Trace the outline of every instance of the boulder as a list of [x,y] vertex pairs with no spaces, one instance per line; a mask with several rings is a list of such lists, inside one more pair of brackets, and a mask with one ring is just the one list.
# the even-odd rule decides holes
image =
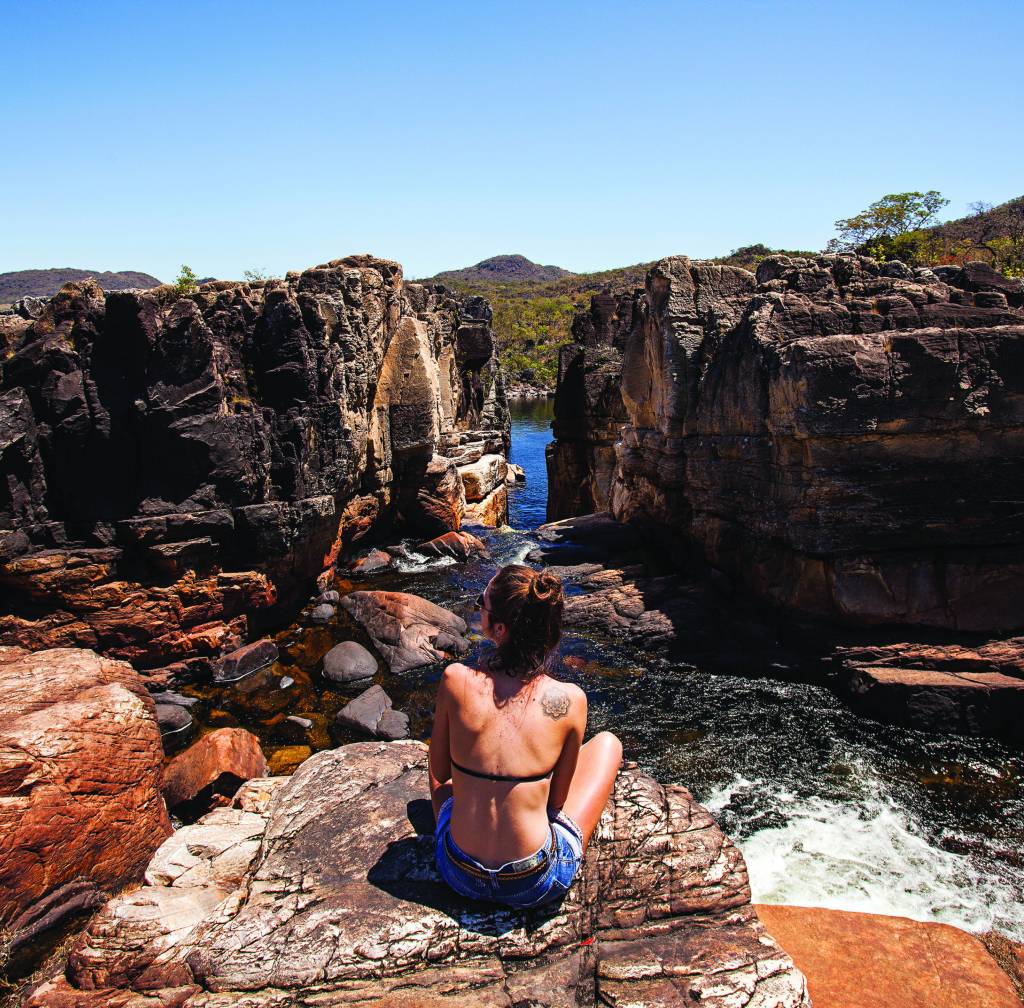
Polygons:
[[360,624],[370,637],[377,652],[383,656],[394,674],[443,660],[452,654],[460,655],[469,651],[469,643],[465,637],[467,625],[459,616],[418,596],[403,592],[357,591],[346,595],[341,602],[342,607]]
[[314,623],[323,624],[332,620],[337,612],[335,606],[326,603],[322,603],[315,606],[310,613],[310,620]]
[[318,596],[316,597],[315,602],[319,604],[337,604],[340,600],[340,593],[337,591],[332,589],[324,591]]
[[226,655],[221,661],[215,679],[220,682],[228,682],[237,680],[276,661],[280,655],[275,643],[269,639],[262,639],[243,646]]
[[164,770],[161,788],[167,804],[170,808],[194,798],[206,788],[213,784],[221,794],[232,794],[239,784],[250,779],[264,777],[267,771],[266,761],[257,738],[242,728],[220,728],[209,733],[172,759]]
[[338,683],[347,683],[370,679],[377,673],[377,659],[364,647],[356,641],[345,641],[331,648],[323,657],[323,672],[326,679]]
[[[391,555],[387,552],[377,548],[373,548],[363,557],[358,559],[351,564],[350,571],[357,573],[367,573],[388,567],[392,561]],[[331,593],[336,596],[335,601],[337,601],[337,593]]]
[[477,537],[466,531],[449,532],[449,533],[418,545],[416,551],[427,556],[451,557],[461,561],[467,560],[470,556],[488,556],[487,546]]
[[526,481],[526,476],[525,471],[521,466],[511,463],[507,463],[506,484],[511,485],[518,483],[522,483]]
[[406,527],[412,531],[431,537],[440,535],[460,528],[465,509],[465,497],[462,483],[455,462],[448,458],[435,454],[422,466],[411,466],[402,485],[407,489],[399,503],[401,517]]
[[493,490],[480,502],[467,504],[466,511],[467,518],[474,519],[487,527],[499,527],[507,523],[508,513],[508,498],[507,487],[503,484]]
[[388,740],[394,740],[408,737],[409,716],[393,709],[392,701],[380,685],[373,685],[347,704],[337,715],[336,722],[340,726],[378,738]]
[[465,490],[466,501],[472,503],[480,502],[496,488],[506,483],[507,465],[505,458],[499,454],[487,454],[472,464],[459,467],[458,471]]
[[946,924],[921,922],[898,917],[793,906],[757,906],[757,913],[774,938],[783,946],[806,977],[813,1005],[823,1008],[1020,1008],[1020,1001],[1009,978],[976,937]]
[[660,785],[632,768],[621,772],[578,879],[563,902],[527,912],[464,901],[444,885],[433,864],[433,818],[427,798],[426,746],[409,742],[357,744],[318,753],[285,782],[244,795],[251,813],[219,811],[172,838],[157,854],[145,887],[110,901],[70,951],[66,973],[37,984],[25,1008],[174,1005],[178,1008],[274,1008],[303,1003],[371,1008],[529,1005],[533,1008],[592,1008],[596,1005],[733,1008],[809,1008],[805,979],[757,919],[741,854],[683,787]]
[[0,930],[4,953],[31,941],[35,935],[72,914],[101,903],[104,894],[140,877],[153,852],[172,829],[158,785],[164,757],[154,704],[141,677],[126,663],[108,660],[83,649],[58,649],[33,653],[0,647],[0,851]]
[[157,721],[162,735],[174,735],[178,733],[183,733],[193,726],[193,720],[189,712],[185,707],[175,704],[156,703],[155,708]]

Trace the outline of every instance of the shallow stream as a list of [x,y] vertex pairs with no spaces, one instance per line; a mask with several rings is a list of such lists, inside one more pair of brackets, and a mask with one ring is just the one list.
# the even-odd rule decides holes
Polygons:
[[[563,672],[587,690],[593,731],[610,728],[622,737],[627,755],[660,780],[683,784],[710,809],[746,855],[755,901],[825,906],[943,921],[978,932],[994,927],[1021,942],[1024,936],[1024,754],[992,740],[928,734],[882,725],[853,714],[826,685],[826,669],[776,667],[772,677],[727,675],[569,635],[562,654],[577,657]],[[286,772],[311,751],[355,739],[335,729],[332,716],[357,692],[328,688],[318,670],[321,657],[335,642],[360,635],[344,618],[323,628],[308,625],[308,612],[278,637],[283,659],[269,670],[229,687],[194,691],[203,701],[192,711],[203,726],[241,724],[258,733],[276,771]],[[547,491],[544,448],[550,439],[551,401],[514,406],[512,460],[524,467],[528,478],[510,494],[510,528],[485,533],[492,559],[464,564],[399,562],[398,569],[362,576],[354,586],[411,591],[471,617],[471,603],[499,564],[522,560],[537,543],[531,532],[544,521]],[[429,730],[431,702],[440,666],[394,676],[382,669],[377,677],[399,708],[411,714],[413,734],[423,738]],[[313,720],[310,730],[286,719],[289,714]]]

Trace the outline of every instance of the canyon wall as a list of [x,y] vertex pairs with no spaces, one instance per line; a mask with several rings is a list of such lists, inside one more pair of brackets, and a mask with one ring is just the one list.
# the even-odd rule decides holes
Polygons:
[[[306,595],[315,579],[326,583],[339,552],[371,530],[390,527],[425,539],[459,527],[467,504],[456,463],[473,447],[507,453],[510,426],[502,379],[493,355],[489,306],[480,298],[461,299],[438,285],[405,284],[397,264],[358,255],[267,282],[210,282],[184,297],[172,288],[104,293],[92,280],[67,285],[52,299],[0,316],[0,473],[0,642],[28,647],[85,646],[149,669],[202,662],[246,638],[253,612]],[[498,502],[490,510],[495,521],[505,517]]]
[[[783,607],[852,624],[902,623],[971,631],[1008,631],[1024,623],[1024,282],[1006,279],[982,264],[921,270],[849,255],[794,259],[778,256],[763,260],[755,276],[743,270],[670,257],[650,270],[645,290],[618,298],[613,308],[591,307],[617,323],[578,330],[594,334],[563,351],[555,415],[583,399],[577,426],[561,422],[549,458],[552,517],[607,505],[617,519],[649,521],[700,547],[709,562]],[[620,352],[622,369],[601,370]],[[621,385],[621,408],[614,392],[617,372]],[[606,461],[613,442],[616,464]]]

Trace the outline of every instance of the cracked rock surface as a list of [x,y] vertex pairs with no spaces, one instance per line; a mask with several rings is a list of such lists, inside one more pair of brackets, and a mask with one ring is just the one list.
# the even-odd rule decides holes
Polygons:
[[804,978],[762,926],[751,906],[746,869],[740,852],[683,787],[661,785],[634,769],[623,769],[576,883],[562,904],[526,913],[463,900],[447,889],[434,868],[424,744],[405,742],[355,744],[313,755],[292,778],[248,782],[236,796],[237,808],[217,811],[178,832],[156,853],[145,886],[109,902],[73,948],[65,975],[39,984],[25,1003],[30,1008],[156,1008],[284,1008],[288,1006],[458,1006],[462,1008],[553,1008],[691,1006],[696,1002],[714,1008],[793,1008],[809,1005]]

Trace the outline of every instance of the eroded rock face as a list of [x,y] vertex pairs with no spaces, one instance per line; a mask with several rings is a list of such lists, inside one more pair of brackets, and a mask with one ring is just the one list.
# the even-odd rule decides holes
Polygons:
[[421,743],[359,744],[316,754],[286,782],[253,782],[239,793],[239,810],[221,810],[178,832],[155,857],[144,888],[113,901],[95,918],[70,955],[67,975],[39,986],[26,1003],[33,1007],[174,1004],[180,1008],[266,1008],[297,1004],[383,1006],[533,1006],[540,1008],[709,1005],[715,1008],[794,1008],[809,1005],[804,979],[759,922],[752,908],[745,867],[739,851],[682,787],[664,787],[634,770],[624,770],[586,858],[581,877],[560,906],[520,913],[458,898],[440,879],[433,864],[432,815],[426,796],[426,749]]
[[[660,261],[648,275],[646,290],[615,305],[616,327],[567,365],[555,412],[563,417],[570,401],[595,402],[580,431],[567,431],[552,448],[551,485],[594,487],[608,494],[616,518],[649,520],[700,546],[708,561],[784,607],[853,624],[904,623],[971,631],[1009,631],[1024,624],[1024,513],[1011,504],[1024,491],[1024,284],[978,268],[934,271],[830,254],[812,259],[767,258],[756,273],[677,258]],[[616,406],[601,403],[611,381],[601,378],[602,355],[622,344],[621,393],[626,416],[612,477],[595,453]],[[574,498],[558,502],[554,514],[588,506]]]
[[305,594],[311,581],[332,567],[340,550],[383,521],[404,521],[428,538],[459,527],[465,498],[454,462],[442,456],[471,431],[507,449],[509,420],[502,379],[491,354],[490,309],[480,298],[461,299],[439,286],[404,284],[398,264],[357,255],[258,283],[214,282],[185,297],[166,287],[144,292],[103,292],[92,280],[68,285],[33,318],[14,318],[3,331],[6,353],[0,376],[0,611],[0,641],[27,645],[84,644],[149,669],[216,656],[248,639],[248,613]]
[[4,949],[21,945],[71,913],[97,906],[107,893],[140,877],[153,852],[172,830],[159,786],[163,755],[155,708],[140,676],[126,663],[104,659],[87,650],[61,649],[30,653],[18,648],[0,647],[0,850],[0,924]]

